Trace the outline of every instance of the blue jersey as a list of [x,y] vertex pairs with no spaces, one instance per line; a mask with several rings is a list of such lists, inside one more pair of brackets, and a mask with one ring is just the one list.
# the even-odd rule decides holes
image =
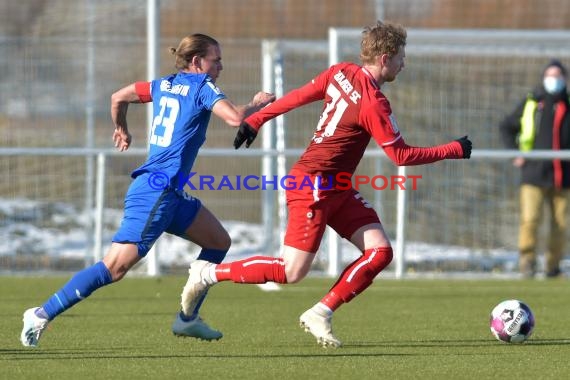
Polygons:
[[168,177],[170,186],[176,189],[182,189],[195,160],[199,149],[205,141],[207,128],[213,107],[216,102],[226,97],[207,74],[198,74],[179,72],[152,81],[150,85],[153,104],[153,120],[149,143],[149,154],[146,162],[134,171],[131,176],[135,178],[143,173],[160,173],[161,176]]

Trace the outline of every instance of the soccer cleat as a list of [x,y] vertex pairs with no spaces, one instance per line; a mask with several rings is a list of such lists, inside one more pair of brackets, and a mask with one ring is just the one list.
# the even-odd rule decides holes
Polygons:
[[214,264],[203,260],[197,260],[191,264],[189,271],[189,277],[181,295],[181,304],[182,310],[185,315],[192,315],[196,307],[209,288],[212,284],[207,283],[202,274]]
[[179,312],[172,326],[172,330],[173,334],[177,336],[190,337],[208,341],[221,339],[224,335],[219,331],[215,330],[210,327],[198,316],[191,321],[186,322],[182,320]]
[[20,339],[22,344],[27,347],[37,347],[40,338],[43,332],[48,325],[49,320],[36,316],[35,311],[39,309],[38,307],[32,308],[26,310],[23,315],[23,327]]
[[326,317],[319,314],[312,309],[309,309],[300,316],[300,325],[305,331],[310,333],[317,339],[317,343],[325,347],[331,347],[336,348],[342,345],[341,341],[334,336],[332,330],[331,317]]

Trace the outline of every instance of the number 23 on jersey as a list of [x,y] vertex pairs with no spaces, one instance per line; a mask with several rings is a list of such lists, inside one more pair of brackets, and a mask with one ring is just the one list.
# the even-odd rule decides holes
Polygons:
[[159,102],[160,109],[158,115],[154,118],[151,130],[150,143],[152,145],[156,145],[162,147],[168,147],[171,143],[176,120],[180,109],[179,103],[177,99],[165,96],[162,96]]

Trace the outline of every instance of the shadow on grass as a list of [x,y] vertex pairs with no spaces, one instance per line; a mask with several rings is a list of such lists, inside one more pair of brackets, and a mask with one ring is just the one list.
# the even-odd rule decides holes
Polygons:
[[[357,357],[405,357],[433,355],[433,352],[404,353],[384,352],[354,352],[355,349],[378,349],[390,350],[397,348],[403,349],[412,348],[448,348],[452,347],[463,348],[497,347],[514,346],[522,347],[527,346],[561,346],[570,345],[570,339],[532,339],[523,344],[508,344],[490,340],[463,340],[459,341],[449,340],[407,341],[361,342],[346,344],[340,349],[324,349],[315,345],[297,346],[289,346],[283,347],[283,353],[261,353],[257,350],[253,350],[249,353],[223,353],[217,348],[211,353],[200,352],[179,354],[175,353],[147,353],[133,352],[133,347],[122,347],[87,349],[48,349],[34,348],[0,349],[0,361],[58,360],[111,359],[145,359],[149,360],[156,359],[194,358],[211,359],[241,359],[245,358],[254,359],[295,358]],[[473,352],[457,352],[456,355],[473,355]],[[479,355],[494,355],[494,353],[488,353],[480,352]],[[302,350],[303,352],[290,352],[292,348],[296,351]],[[199,349],[208,350],[205,345]],[[321,350],[315,353],[314,350]]]
[[[89,311],[88,313],[70,312],[65,313],[57,316],[57,320],[66,319],[82,318],[91,317],[108,316],[110,312],[106,311]],[[150,311],[137,311],[137,315],[142,316],[175,316],[179,309],[174,307],[171,311],[160,312]],[[20,318],[23,313],[15,315],[14,313],[0,313],[0,318],[13,318],[15,317]],[[132,317],[133,313],[131,312],[113,311],[113,316],[127,316]]]
[[570,338],[550,339],[532,339],[532,338],[522,344],[512,344],[500,342],[496,340],[490,339],[464,340],[438,340],[416,341],[394,341],[372,342],[358,342],[350,344],[345,344],[343,348],[356,348],[371,347],[375,348],[388,347],[398,347],[402,348],[417,347],[427,347],[431,348],[446,347],[486,347],[498,345],[499,346],[531,346],[535,345],[550,346],[557,346],[570,345]]
[[100,359],[106,360],[111,359],[155,359],[159,360],[181,358],[224,359],[263,359],[286,358],[305,358],[336,357],[381,357],[422,356],[418,354],[402,353],[361,353],[347,352],[340,349],[324,349],[319,353],[310,352],[302,353],[262,354],[257,351],[243,354],[221,354],[217,352],[209,354],[204,353],[190,354],[140,354],[134,353],[130,354],[124,350],[108,350],[104,354],[103,350],[83,350],[79,351],[75,350],[48,350],[44,351],[20,349],[6,350],[0,350],[3,355],[0,361],[7,360],[13,362],[35,360],[71,360]]

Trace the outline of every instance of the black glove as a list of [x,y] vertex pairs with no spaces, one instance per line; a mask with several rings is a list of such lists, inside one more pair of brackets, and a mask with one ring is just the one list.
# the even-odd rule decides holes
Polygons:
[[237,149],[246,141],[246,148],[249,148],[252,143],[257,135],[257,131],[246,122],[242,122],[236,135],[233,145]]
[[469,159],[471,155],[472,147],[472,142],[468,139],[467,135],[460,138],[455,140],[455,141],[459,142],[462,148],[463,153],[463,157],[461,158],[468,159]]

